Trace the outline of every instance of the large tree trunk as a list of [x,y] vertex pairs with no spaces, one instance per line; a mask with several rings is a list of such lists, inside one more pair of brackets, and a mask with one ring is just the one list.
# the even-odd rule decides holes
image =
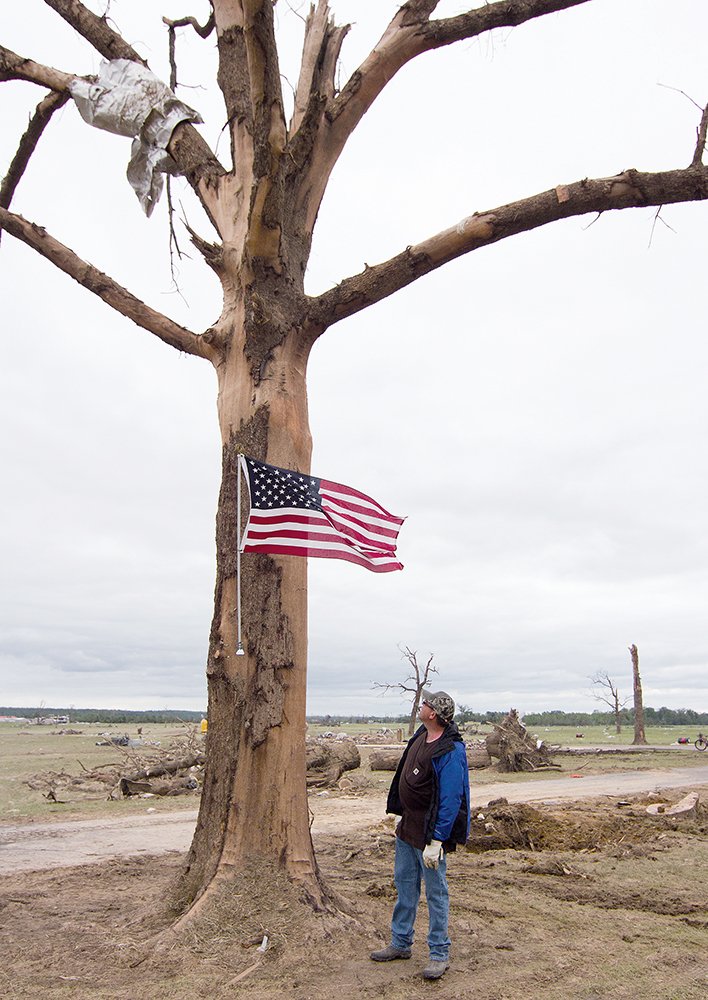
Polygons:
[[633,644],[629,648],[632,663],[633,673],[634,711],[634,737],[632,745],[647,745],[645,731],[642,689],[639,668],[639,661],[637,645]]
[[[274,464],[309,473],[311,444],[308,422],[305,380],[307,353],[300,336],[287,338],[270,349],[258,364],[236,362],[236,345],[219,372],[219,417],[223,443],[223,476],[216,524],[217,572],[214,613],[208,655],[208,717],[207,765],[198,821],[178,893],[179,907],[199,911],[209,888],[255,864],[284,869],[316,909],[330,908],[330,899],[320,880],[310,836],[306,784],[307,559],[249,554],[242,558],[242,610],[244,655],[237,655],[237,486],[239,450]],[[247,491],[243,490],[241,522],[243,530]]]

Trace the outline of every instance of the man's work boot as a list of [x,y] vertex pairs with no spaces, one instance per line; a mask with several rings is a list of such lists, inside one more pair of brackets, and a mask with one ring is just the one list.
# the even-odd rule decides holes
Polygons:
[[381,962],[385,962],[400,959],[411,959],[411,949],[399,949],[390,944],[383,949],[375,951],[370,954],[370,958],[374,961]]
[[430,960],[428,964],[423,971],[422,975],[424,979],[431,980],[437,979],[443,976],[443,975],[449,967],[449,962],[445,960]]

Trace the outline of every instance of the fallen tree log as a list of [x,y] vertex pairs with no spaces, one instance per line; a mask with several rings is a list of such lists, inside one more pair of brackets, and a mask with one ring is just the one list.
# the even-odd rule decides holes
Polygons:
[[135,771],[130,774],[122,776],[122,779],[129,782],[138,782],[147,779],[175,773],[182,770],[187,770],[192,767],[206,764],[206,756],[203,752],[185,757],[171,760]]
[[395,771],[402,756],[404,749],[403,745],[399,748],[375,750],[370,756],[369,764],[371,771]]
[[[395,771],[403,753],[404,747],[398,748],[388,748],[374,751],[371,755],[369,764],[371,770]],[[481,769],[491,765],[491,759],[484,742],[465,746],[468,769]]]
[[335,785],[345,771],[354,770],[360,766],[361,760],[358,748],[352,739],[306,738],[307,787],[329,787]]

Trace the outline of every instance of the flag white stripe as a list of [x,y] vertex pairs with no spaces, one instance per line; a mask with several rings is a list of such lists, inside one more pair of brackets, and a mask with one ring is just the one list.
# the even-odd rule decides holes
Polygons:
[[328,522],[315,525],[306,525],[294,521],[290,522],[267,524],[250,524],[245,537],[248,543],[255,541],[262,543],[270,539],[287,539],[289,544],[306,546],[310,541],[316,544],[335,544],[352,548],[357,551],[389,558],[394,554],[394,550],[384,549],[377,545],[371,545],[347,538],[332,528]]

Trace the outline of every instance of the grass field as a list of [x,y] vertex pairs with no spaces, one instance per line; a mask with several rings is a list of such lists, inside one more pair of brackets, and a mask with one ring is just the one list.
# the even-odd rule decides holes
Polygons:
[[[105,793],[66,804],[50,803],[39,790],[30,789],[24,782],[36,775],[46,772],[77,774],[106,765],[126,763],[137,750],[95,745],[103,733],[118,735],[126,733],[132,738],[138,738],[136,727],[109,727],[104,724],[78,724],[64,727],[26,726],[15,723],[0,723],[0,820],[9,821],[87,818],[105,813],[107,806],[114,815],[145,812],[146,800],[130,799],[107,802]],[[156,758],[171,747],[187,739],[197,727],[171,724],[143,724],[141,737],[145,742],[160,743],[157,747],[143,746],[139,755]],[[160,799],[160,809],[184,809],[196,805],[198,799],[190,797]],[[60,734],[62,728],[80,730],[80,735]]]
[[[66,795],[61,803],[50,802],[43,793],[50,787],[30,788],[25,781],[50,772],[77,775],[98,767],[137,762],[136,755],[155,759],[196,736],[197,725],[148,724],[142,725],[142,738],[147,745],[135,750],[95,745],[105,731],[137,738],[136,726],[107,728],[104,724],[76,724],[69,727],[44,727],[0,722],[0,822],[42,821],[140,814],[150,807],[165,811],[176,811],[198,807],[198,795],[175,796],[149,800],[138,798],[108,800],[105,792]],[[489,769],[474,772],[474,781],[532,782],[557,775],[561,777],[580,770],[585,774],[607,771],[663,769],[708,763],[708,753],[698,753],[692,745],[676,747],[676,740],[680,735],[696,736],[680,727],[666,727],[647,730],[647,738],[652,745],[665,748],[653,752],[598,756],[592,752],[592,745],[629,746],[633,735],[631,728],[616,737],[600,726],[582,729],[583,739],[576,738],[576,729],[569,727],[550,727],[535,734],[550,744],[568,745],[577,750],[588,748],[587,756],[558,756],[561,770],[507,775]],[[390,781],[391,773],[370,770],[368,760],[374,746],[361,746],[362,765],[359,770],[361,791],[379,792]],[[353,737],[379,731],[380,725],[347,724],[335,728]],[[492,726],[479,726],[477,732],[469,734],[468,739],[482,739]],[[327,730],[326,726],[311,726],[308,732],[317,736]],[[76,735],[62,734],[60,728],[80,730]],[[405,740],[407,727],[400,727]],[[396,727],[393,731],[392,742],[396,740]]]

